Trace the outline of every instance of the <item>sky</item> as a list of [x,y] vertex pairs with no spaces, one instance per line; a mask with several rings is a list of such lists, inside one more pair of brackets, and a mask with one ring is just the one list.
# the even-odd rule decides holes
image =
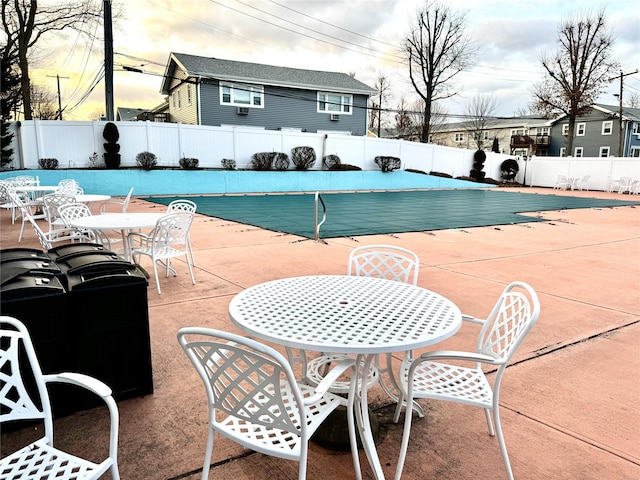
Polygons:
[[[418,9],[426,0],[113,0],[114,100],[115,108],[152,108],[164,101],[160,91],[162,77],[171,52],[304,69],[351,73],[359,80],[373,88],[381,75],[389,80],[394,95],[382,107],[394,109],[402,99],[410,105],[417,99],[399,50]],[[621,64],[621,71],[611,72],[612,77],[640,69],[640,7],[637,0],[622,0],[569,2],[561,0],[446,0],[446,4],[457,12],[467,12],[467,33],[479,49],[471,67],[453,80],[460,93],[443,105],[444,111],[452,116],[464,114],[471,99],[483,96],[496,98],[495,116],[513,116],[529,110],[532,86],[542,78],[541,54],[557,52],[557,31],[562,21],[604,10],[615,39],[613,55]],[[57,97],[57,75],[65,120],[96,120],[105,110],[104,80],[98,81],[104,58],[104,45],[101,39],[91,42],[72,33],[44,38],[34,57],[31,81],[49,89]],[[640,93],[640,73],[624,77],[623,96]],[[620,82],[616,80],[599,100],[603,104],[617,105]],[[126,71],[122,67],[132,67],[144,73]],[[102,39],[101,24],[96,32]],[[93,0],[101,8],[103,0]]]

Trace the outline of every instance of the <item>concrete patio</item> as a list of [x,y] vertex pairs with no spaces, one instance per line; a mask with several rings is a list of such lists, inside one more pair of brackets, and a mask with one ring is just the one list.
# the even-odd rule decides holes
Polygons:
[[[183,326],[204,326],[240,332],[228,319],[227,304],[242,289],[264,281],[295,275],[345,273],[349,251],[356,246],[377,243],[399,245],[417,252],[421,261],[419,284],[452,299],[464,313],[485,317],[505,285],[514,279],[530,283],[538,292],[542,307],[540,318],[505,374],[501,395],[503,428],[515,478],[528,480],[557,479],[640,479],[640,309],[640,206],[598,209],[583,209],[531,213],[552,221],[514,225],[330,239],[318,242],[197,214],[191,233],[196,263],[196,285],[192,286],[185,264],[176,261],[178,277],[161,278],[162,294],[158,295],[152,279],[148,289],[154,384],[154,395],[119,402],[120,417],[119,466],[122,480],[200,479],[206,437],[207,411],[202,383],[176,341],[176,331]],[[414,421],[403,479],[502,479],[506,476],[497,440],[488,435],[483,413],[479,409],[446,403],[422,402],[427,417]],[[209,479],[297,479],[297,464],[248,451],[218,436]],[[56,420],[56,444],[72,452],[96,458],[106,451],[106,411],[98,408]],[[389,422],[393,410],[379,386],[372,391],[372,408],[382,423],[377,449],[387,478],[393,478],[403,425]],[[312,443],[308,465],[308,480],[355,478],[350,453],[327,450]],[[40,248],[33,230],[27,225],[25,239],[17,244],[19,224],[11,225],[10,211],[1,211],[0,248],[23,247]],[[467,324],[452,338],[436,348],[474,349],[477,326]],[[1,435],[2,456],[41,433],[32,428]],[[517,190],[533,194],[558,194],[620,199],[619,194],[525,188]],[[157,210],[165,208],[133,198],[129,211]],[[365,480],[374,478],[363,452],[360,459]],[[151,264],[144,258],[142,265],[151,272]]]

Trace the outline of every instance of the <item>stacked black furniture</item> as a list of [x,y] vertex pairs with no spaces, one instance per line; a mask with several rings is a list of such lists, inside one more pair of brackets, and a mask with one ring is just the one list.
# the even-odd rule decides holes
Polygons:
[[[153,388],[147,294],[148,279],[136,265],[123,260],[113,253],[96,244],[75,243],[54,248],[46,252],[33,249],[12,249],[0,250],[0,313],[18,318],[29,330],[44,374],[65,371],[80,372],[96,377],[110,386],[117,401],[153,393]],[[68,385],[57,385],[50,390],[55,417],[59,417],[92,407],[98,404],[92,396]]]

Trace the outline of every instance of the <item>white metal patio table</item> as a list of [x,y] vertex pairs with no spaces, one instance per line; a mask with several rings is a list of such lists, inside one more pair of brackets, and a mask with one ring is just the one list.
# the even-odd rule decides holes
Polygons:
[[[417,286],[378,278],[340,275],[320,275],[287,278],[266,282],[247,288],[233,298],[229,306],[229,314],[233,323],[255,337],[288,347],[312,351],[357,354],[356,365],[363,365],[363,369],[351,378],[356,386],[359,377],[366,378],[367,370],[372,368],[376,354],[408,351],[431,345],[450,337],[458,331],[462,322],[461,312],[457,306],[441,295]],[[356,419],[365,452],[377,479],[383,479],[384,475],[376,450],[369,421],[367,398],[367,381],[360,381],[361,389],[351,401],[355,407]],[[356,478],[362,478],[358,469]],[[359,464],[356,456],[354,464]]]
[[121,232],[125,256],[129,260],[131,260],[128,247],[127,234],[132,230],[155,227],[157,222],[162,216],[166,215],[166,212],[162,213],[111,213],[99,215],[95,215],[79,218],[70,223],[74,227],[83,229],[102,230],[118,230]]

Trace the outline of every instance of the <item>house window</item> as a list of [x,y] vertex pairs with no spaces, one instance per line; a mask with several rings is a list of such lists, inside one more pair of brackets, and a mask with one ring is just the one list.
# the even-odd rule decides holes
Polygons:
[[511,135],[524,135],[528,134],[527,129],[522,128],[520,129],[512,129],[511,131]]
[[606,146],[604,147],[600,147],[599,152],[599,157],[609,157],[610,147]]
[[190,105],[192,104],[192,89],[191,85],[187,85],[187,104]]
[[351,95],[344,95],[332,93],[318,92],[317,97],[317,112],[336,113],[351,114],[353,100]]
[[176,95],[177,97],[177,108],[180,109],[181,109],[181,92],[182,91],[178,90]]
[[601,134],[604,135],[610,135],[612,134],[613,126],[613,121],[603,121],[602,126],[602,130]]
[[630,156],[632,157],[639,158],[640,156],[640,147],[631,147]]
[[635,134],[640,134],[640,122],[633,122],[632,125],[632,133]]
[[536,135],[549,135],[549,127],[537,127],[536,130]]
[[464,134],[462,133],[455,133],[454,137],[454,141],[457,142],[463,142],[464,140]]
[[172,104],[173,108],[177,108],[177,93],[174,91],[171,96],[172,100]]
[[563,124],[562,127],[562,135],[564,136],[568,136],[569,130],[569,124]]
[[565,157],[566,155],[566,147],[561,147],[559,153],[560,157]]
[[489,132],[487,131],[483,131],[482,134],[482,139],[485,140],[485,141],[489,139]]
[[583,157],[583,147],[576,147],[574,151],[574,156],[577,157]]
[[576,126],[576,135],[579,136],[584,136],[585,134],[586,127],[586,123],[578,123]]
[[263,108],[264,102],[264,87],[238,84],[222,83],[220,85],[220,94],[221,104],[235,106],[247,106]]

